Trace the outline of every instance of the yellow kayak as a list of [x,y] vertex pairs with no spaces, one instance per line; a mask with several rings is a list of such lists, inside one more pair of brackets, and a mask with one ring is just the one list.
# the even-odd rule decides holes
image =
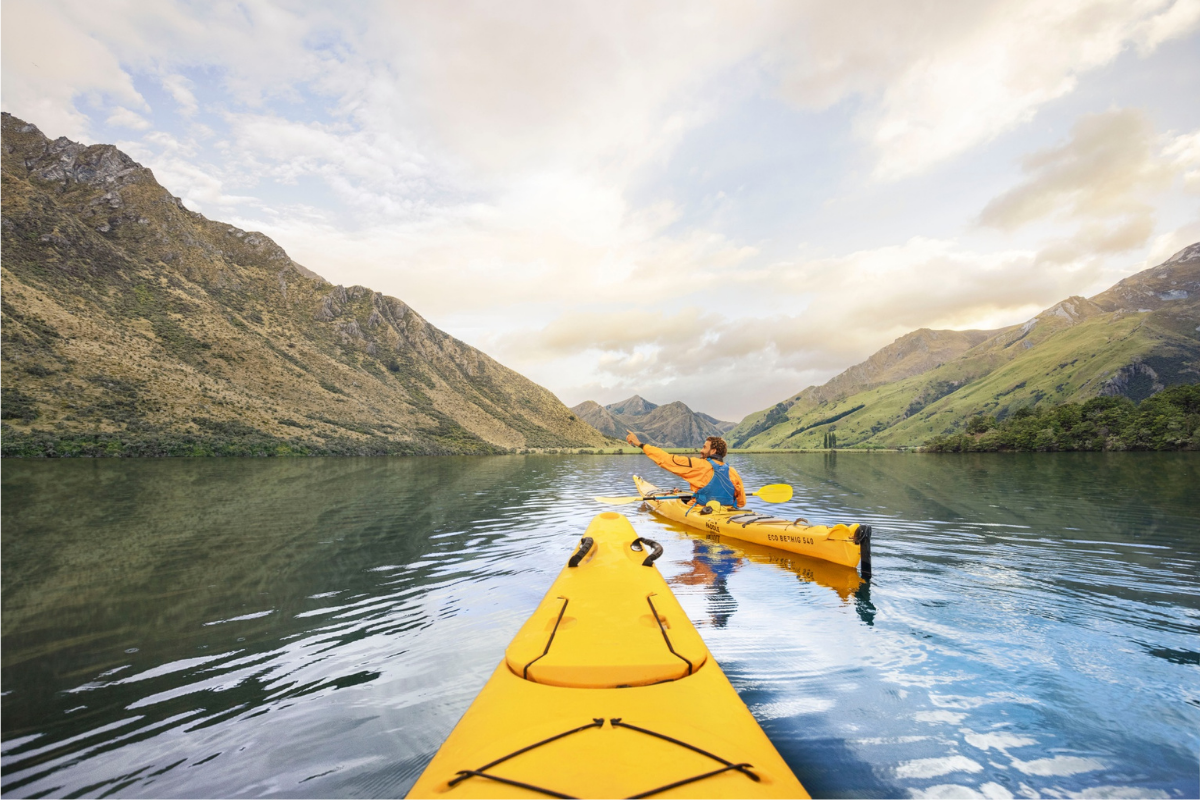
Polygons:
[[595,516],[576,550],[538,607],[507,648],[505,657],[411,790],[412,798],[653,797],[760,797],[805,798],[809,797],[737,694],[652,562],[663,552],[657,543],[639,538],[627,519],[614,511]]
[[719,542],[725,537],[767,546],[849,567],[861,566],[863,578],[871,575],[870,547],[871,527],[861,524],[825,526],[808,524],[806,520],[789,520],[745,509],[696,507],[678,499],[654,500],[654,494],[680,494],[678,489],[662,490],[637,475],[633,478],[639,492],[652,512],[677,523],[704,532],[708,539]]

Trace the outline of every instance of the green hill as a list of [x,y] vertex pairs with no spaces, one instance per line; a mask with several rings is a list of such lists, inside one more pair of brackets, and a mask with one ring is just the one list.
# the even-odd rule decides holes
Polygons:
[[608,443],[605,437],[578,419],[550,392],[430,324],[404,302],[360,286],[335,286],[296,263],[268,237],[211,220],[188,210],[145,169],[113,146],[48,140],[36,127],[3,114],[2,417],[4,455],[140,455],[338,453],[498,453],[512,448],[594,446]]
[[[890,360],[900,365],[889,373],[871,360],[887,362],[880,354],[906,350],[900,346],[913,336],[923,341],[955,332],[919,331],[908,335],[823,386],[810,388],[786,401],[747,417],[729,435],[735,448],[820,448],[829,432],[836,432],[838,447],[884,447],[917,446],[934,437],[962,432],[969,419],[981,414],[1002,421],[1019,409],[1083,402],[1097,396],[1122,396],[1138,402],[1170,385],[1200,383],[1200,243],[1187,248],[1159,266],[1134,275],[1094,298],[1070,297],[1022,325],[993,332],[964,332],[983,339],[940,363],[937,357]],[[970,342],[969,337],[954,340],[958,347]],[[941,352],[952,355],[953,346]]]

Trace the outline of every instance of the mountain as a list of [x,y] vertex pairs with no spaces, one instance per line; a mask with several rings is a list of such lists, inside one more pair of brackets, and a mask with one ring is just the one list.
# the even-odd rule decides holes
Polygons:
[[813,387],[743,420],[729,435],[733,447],[820,448],[825,434],[836,430],[839,446],[913,446],[933,437],[961,431],[969,418],[979,413],[1003,418],[1021,408],[1087,400],[1098,395],[1121,395],[1139,401],[1169,385],[1200,382],[1200,243],[1187,247],[1160,265],[1130,277],[1092,298],[1069,297],[1025,323],[996,331],[917,331],[907,335],[820,387]]
[[606,407],[612,413],[620,416],[639,417],[647,415],[659,407],[637,395],[634,396],[622,402],[611,404]]
[[583,421],[595,428],[603,434],[611,437],[623,439],[626,434],[624,423],[614,414],[605,407],[593,401],[586,401],[569,409]]
[[729,431],[736,427],[738,423],[734,422],[719,420],[709,415],[699,412],[695,412],[697,417],[715,426],[720,431],[722,436]]
[[692,411],[686,404],[677,401],[663,406],[655,405],[636,395],[624,401],[603,406],[593,401],[586,401],[570,409],[581,419],[608,436],[625,438],[627,429],[637,432],[643,440],[663,447],[700,447],[709,436],[722,436],[736,424],[720,421],[708,415]]
[[293,260],[267,236],[210,220],[188,209],[154,180],[153,174],[113,146],[48,140],[36,127],[3,114],[2,308],[3,446],[5,455],[74,454],[475,453],[521,448],[604,445],[604,437],[574,416],[552,393],[430,324],[404,302],[360,286],[334,286]]

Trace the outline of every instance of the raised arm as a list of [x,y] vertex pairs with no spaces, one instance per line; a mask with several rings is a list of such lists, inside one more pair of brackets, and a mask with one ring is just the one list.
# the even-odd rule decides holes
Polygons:
[[713,468],[703,459],[671,454],[655,446],[642,443],[637,439],[636,435],[631,432],[627,438],[629,443],[640,448],[656,465],[686,480],[693,491],[697,490],[705,485],[711,478]]

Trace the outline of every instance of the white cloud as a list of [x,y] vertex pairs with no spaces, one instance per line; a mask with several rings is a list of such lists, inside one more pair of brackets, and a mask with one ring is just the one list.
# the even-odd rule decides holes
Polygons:
[[1187,246],[1200,241],[1200,214],[1197,219],[1174,230],[1169,231],[1154,237],[1146,256],[1140,263],[1131,266],[1131,271],[1137,271],[1158,265]]
[[1149,54],[1160,45],[1173,39],[1179,38],[1196,29],[1200,22],[1200,0],[1177,0],[1164,12],[1156,15],[1141,23],[1136,30],[1135,41],[1140,52],[1144,55]]
[[864,116],[861,127],[881,154],[874,173],[881,179],[901,178],[958,155],[1031,120],[1042,106],[1075,90],[1081,75],[1112,62],[1124,50],[1135,43],[1145,55],[1163,42],[1193,29],[1197,22],[1193,1],[1114,3],[1103,0],[1046,3],[1035,0],[1016,0],[995,4],[965,36],[946,37],[932,52],[924,53],[887,82],[878,111]]
[[1200,129],[1190,133],[1180,135],[1171,140],[1163,150],[1163,154],[1171,163],[1174,168],[1181,174],[1185,187],[1192,191],[1200,191]]
[[144,165],[150,167],[159,183],[182,199],[191,210],[211,213],[215,210],[227,213],[234,207],[245,205],[262,205],[255,197],[228,193],[222,178],[198,162],[196,143],[179,139],[169,134],[157,131],[145,136],[142,141],[123,141],[116,143],[119,148]]
[[53,5],[35,0],[4,0],[2,41],[3,109],[36,124],[52,138],[63,135],[78,139],[88,138],[89,119],[74,106],[75,98],[90,94],[109,97],[143,110],[149,107],[111,50]]
[[978,217],[980,224],[1008,232],[1039,222],[1078,223],[1074,235],[1056,237],[1042,247],[1038,263],[1073,263],[1094,256],[1124,253],[1145,246],[1156,232],[1156,210],[1161,196],[1179,176],[1186,190],[1200,188],[1200,131],[1171,137],[1157,135],[1145,113],[1137,109],[1114,109],[1080,118],[1065,144],[1031,153],[1022,160],[1025,179],[987,204]]
[[782,94],[806,107],[823,108],[855,95],[865,100],[857,122],[858,134],[876,150],[875,177],[887,181],[917,174],[979,146],[1033,119],[1044,105],[1074,91],[1083,76],[1110,63],[1130,47],[1145,57],[1165,42],[1193,32],[1200,22],[1197,0],[1145,0],[1126,4],[1105,0],[1067,0],[1051,3],[1028,0],[964,3],[946,0],[917,5],[856,2],[799,7],[779,34],[780,42],[766,59],[779,71]]
[[109,116],[107,120],[107,124],[130,128],[136,130],[146,130],[151,127],[151,123],[143,117],[135,112],[123,107],[117,107]]
[[1077,122],[1067,144],[1032,153],[1022,161],[1027,179],[990,202],[980,214],[980,223],[1006,230],[1012,230],[1042,218],[1095,219],[1147,211],[1145,195],[1169,186],[1171,173],[1158,158],[1153,127],[1143,112],[1135,109],[1120,109],[1085,116]]
[[364,41],[372,56],[390,58],[397,87],[406,94],[407,104],[393,104],[395,117],[410,121],[415,110],[436,137],[478,168],[498,175],[528,169],[603,171],[618,178],[666,151],[684,131],[711,115],[713,106],[701,92],[714,76],[753,53],[771,24],[770,15],[728,5],[620,2],[592,5],[521,2],[497,6],[476,1],[451,12],[430,4],[384,5],[380,10],[384,23],[373,28]]
[[191,82],[186,77],[176,74],[164,76],[161,83],[178,105],[180,114],[186,117],[192,116],[199,110],[199,105],[191,89]]

